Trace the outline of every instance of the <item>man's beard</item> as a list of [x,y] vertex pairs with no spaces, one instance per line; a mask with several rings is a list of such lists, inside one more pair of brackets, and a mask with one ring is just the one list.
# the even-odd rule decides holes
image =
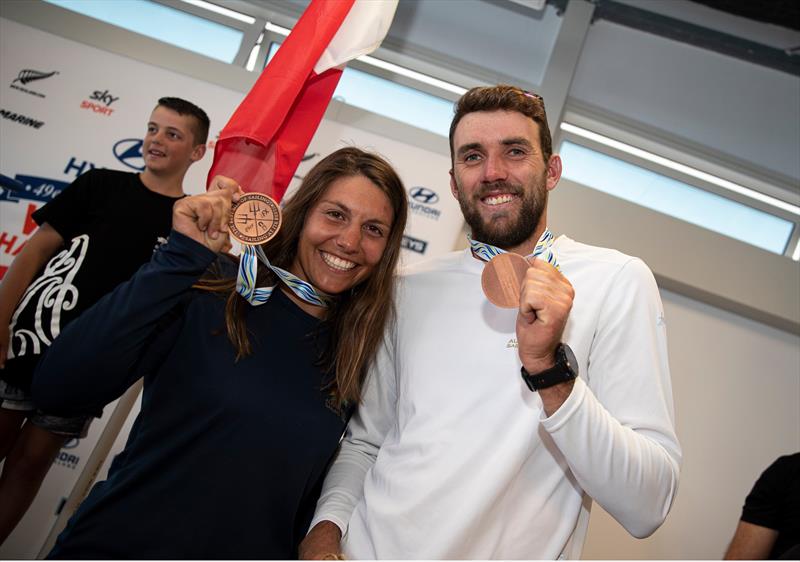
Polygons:
[[[526,190],[523,186],[509,184],[505,182],[497,182],[482,185],[480,190],[468,201],[462,190],[458,190],[458,201],[465,219],[471,230],[472,239],[505,249],[517,247],[527,241],[535,232],[546,207],[548,194],[545,185],[544,175],[540,181],[532,180],[535,182],[531,189]],[[480,199],[490,192],[498,189],[521,197],[521,206],[515,217],[512,211],[497,214],[487,221],[481,216],[478,206]]]

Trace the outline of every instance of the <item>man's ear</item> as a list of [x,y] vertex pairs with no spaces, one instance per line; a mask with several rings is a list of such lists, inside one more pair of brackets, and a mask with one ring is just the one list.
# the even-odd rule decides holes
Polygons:
[[203,158],[203,157],[206,152],[206,144],[199,144],[194,147],[192,152],[191,157],[192,162],[196,162]]
[[547,164],[546,183],[546,189],[549,191],[554,189],[560,179],[562,172],[562,160],[558,154],[554,154],[550,156]]
[[455,180],[454,173],[452,169],[449,170],[450,180],[450,186],[451,192],[456,199],[458,199],[458,187]]

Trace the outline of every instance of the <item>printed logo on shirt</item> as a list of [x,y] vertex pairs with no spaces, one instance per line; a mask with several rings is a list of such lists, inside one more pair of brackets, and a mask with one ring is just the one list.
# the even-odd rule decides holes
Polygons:
[[424,254],[426,250],[428,243],[429,242],[421,240],[405,235],[403,235],[401,247],[406,249],[417,253]]
[[5,109],[0,109],[0,116],[5,119],[27,126],[37,129],[41,128],[46,122]]
[[107,90],[95,90],[87,100],[83,100],[80,105],[81,109],[91,110],[95,114],[110,116],[115,111],[110,106],[121,98],[111,95],[110,91],[106,89]]
[[128,138],[130,139],[123,139],[115,143],[113,150],[115,157],[124,165],[137,171],[144,171],[145,167],[142,151],[143,139]]
[[409,210],[416,215],[420,215],[432,220],[438,221],[441,215],[441,210],[429,206],[435,204],[439,201],[439,197],[437,193],[431,189],[421,186],[418,186],[408,189],[409,199]]
[[[73,309],[77,304],[80,292],[73,282],[84,261],[89,245],[89,235],[83,234],[72,238],[69,246],[50,259],[40,276],[31,284],[23,294],[10,322],[9,331],[12,335],[9,343],[8,358],[37,355],[42,354],[47,347],[60,333],[62,311]],[[32,312],[37,321],[31,328],[16,328],[21,315],[29,316]]]
[[11,88],[41,98],[46,98],[45,94],[35,90],[24,87],[31,82],[47,79],[59,73],[58,71],[44,72],[31,69],[24,69],[19,71],[17,78],[14,79],[10,85]]

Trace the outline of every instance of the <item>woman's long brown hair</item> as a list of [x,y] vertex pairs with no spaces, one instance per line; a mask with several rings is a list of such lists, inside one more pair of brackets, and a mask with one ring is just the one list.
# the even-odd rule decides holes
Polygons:
[[[394,275],[398,262],[402,237],[407,217],[407,200],[402,182],[392,166],[379,156],[351,146],[335,151],[315,165],[305,177],[299,189],[288,201],[282,212],[282,224],[277,236],[261,247],[272,264],[287,270],[294,260],[308,211],[312,208],[335,180],[344,177],[361,175],[367,178],[388,197],[394,213],[393,221],[382,257],[369,277],[356,286],[338,296],[330,307],[324,321],[331,329],[328,345],[320,359],[320,365],[327,372],[335,373],[335,377],[329,388],[339,407],[359,402],[367,368],[374,358],[381,343],[387,324],[394,314]],[[249,355],[252,349],[247,332],[245,318],[249,305],[235,290],[236,278],[221,278],[217,270],[213,267],[195,287],[199,289],[227,295],[225,321],[228,337],[237,352],[237,359]],[[257,286],[277,284],[274,274],[264,267],[258,269]]]

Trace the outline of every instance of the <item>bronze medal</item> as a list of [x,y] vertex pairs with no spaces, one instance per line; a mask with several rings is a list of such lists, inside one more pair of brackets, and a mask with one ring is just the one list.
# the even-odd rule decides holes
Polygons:
[[486,265],[482,274],[482,288],[489,301],[496,306],[504,308],[515,308],[519,306],[522,282],[530,265],[526,258],[517,254],[509,253],[502,253],[491,259]]
[[259,193],[247,193],[241,197],[237,203],[232,207],[229,222],[230,235],[242,244],[251,245],[263,244],[273,238],[280,228],[281,220],[281,212],[276,202],[269,196]]

